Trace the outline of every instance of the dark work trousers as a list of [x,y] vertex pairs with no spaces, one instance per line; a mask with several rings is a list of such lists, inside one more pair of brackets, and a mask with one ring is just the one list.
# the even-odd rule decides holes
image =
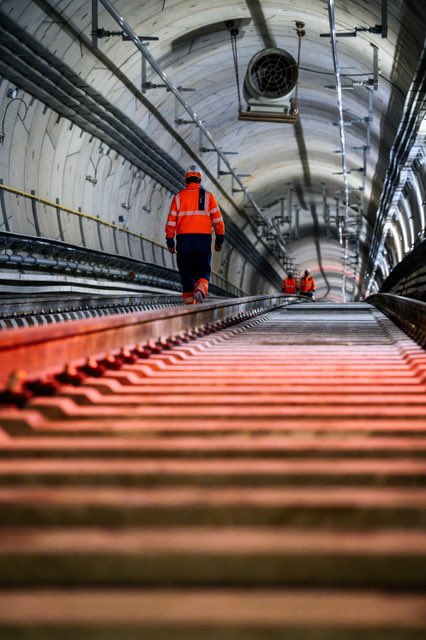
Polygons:
[[211,251],[180,251],[178,247],[177,258],[177,264],[182,284],[183,292],[192,292],[194,288],[194,284],[201,278],[205,279],[209,282],[211,270]]

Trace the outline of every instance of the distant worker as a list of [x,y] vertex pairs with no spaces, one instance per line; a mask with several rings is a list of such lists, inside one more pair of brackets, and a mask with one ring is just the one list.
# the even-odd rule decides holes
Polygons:
[[282,284],[282,289],[283,293],[288,294],[296,294],[298,291],[298,287],[296,279],[294,277],[292,272],[289,272],[287,276],[284,280]]
[[199,167],[193,163],[185,172],[186,187],[173,197],[165,229],[168,252],[173,253],[177,252],[177,265],[179,270],[183,291],[182,295],[184,304],[202,303],[207,295],[211,270],[211,256],[212,226],[215,233],[215,251],[221,251],[225,237],[225,225],[218,204],[213,194],[201,188],[202,173]]
[[306,269],[303,276],[301,277],[300,282],[299,289],[300,287],[300,293],[305,296],[310,298],[314,298],[314,294],[316,290],[316,285],[315,280],[310,274],[310,270]]

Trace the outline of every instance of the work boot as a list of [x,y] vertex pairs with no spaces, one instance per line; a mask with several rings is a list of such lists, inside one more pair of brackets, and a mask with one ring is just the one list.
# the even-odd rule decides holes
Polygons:
[[194,296],[193,292],[184,292],[182,295],[183,303],[186,305],[195,303]]
[[194,285],[194,297],[196,303],[202,303],[207,296],[208,288],[209,283],[207,279],[203,278],[199,278]]

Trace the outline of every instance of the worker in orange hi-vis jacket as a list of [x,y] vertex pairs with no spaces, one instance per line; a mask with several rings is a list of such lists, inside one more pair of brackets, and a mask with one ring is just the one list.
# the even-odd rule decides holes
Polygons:
[[215,233],[215,251],[221,251],[225,237],[225,228],[223,218],[214,195],[201,187],[202,173],[198,165],[191,165],[185,172],[186,187],[173,197],[165,229],[168,252],[173,253],[177,252],[177,264],[181,279],[183,291],[182,295],[184,304],[202,303],[207,295],[211,270],[211,255],[212,229]]
[[298,291],[298,287],[296,279],[294,277],[292,272],[289,272],[287,276],[283,281],[282,285],[282,289],[283,293],[288,294],[296,294]]
[[316,283],[314,278],[310,274],[310,270],[306,269],[303,276],[301,277],[299,287],[301,294],[305,296],[314,299],[314,294],[316,290]]

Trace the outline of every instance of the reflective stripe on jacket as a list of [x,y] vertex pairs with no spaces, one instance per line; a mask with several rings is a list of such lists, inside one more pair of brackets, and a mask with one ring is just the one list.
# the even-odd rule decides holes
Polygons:
[[283,282],[282,288],[283,292],[288,294],[292,294],[296,293],[297,289],[296,280],[293,278],[285,278]]
[[315,279],[311,276],[307,276],[302,276],[301,280],[300,281],[300,291],[303,292],[314,292],[316,289]]
[[165,229],[167,238],[174,238],[175,234],[179,235],[184,234],[211,234],[213,226],[216,235],[224,235],[225,229],[224,222],[219,207],[215,198],[210,192],[203,190],[200,193],[200,185],[196,183],[190,183],[187,187],[174,196],[171,205]]

